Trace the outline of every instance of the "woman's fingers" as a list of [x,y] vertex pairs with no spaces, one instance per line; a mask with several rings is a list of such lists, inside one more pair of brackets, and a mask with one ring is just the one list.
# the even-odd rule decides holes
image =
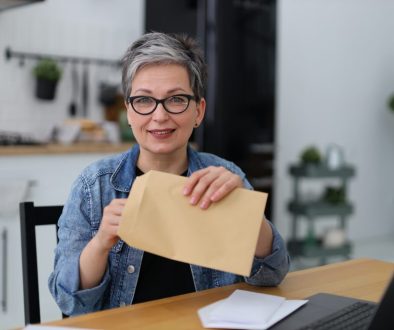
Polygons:
[[203,173],[197,173],[196,177],[193,182],[194,183],[191,194],[190,202],[193,206],[200,202],[201,203],[201,207],[205,208],[210,202],[210,195],[214,189],[217,189],[217,182],[215,182],[218,178],[218,171],[214,168],[208,168]]
[[190,196],[190,202],[193,206],[199,204],[200,207],[204,209],[208,208],[212,202],[217,202],[223,198],[237,187],[242,187],[242,181],[239,176],[222,167],[217,167],[211,166],[202,170],[194,172],[189,179],[184,189],[184,195]]
[[117,231],[121,220],[121,215],[125,205],[127,199],[113,199],[111,203],[106,206],[103,211],[103,216],[97,235],[102,246],[106,248],[106,249],[110,249],[116,243],[118,239]]
[[221,185],[212,195],[210,199],[214,202],[221,200],[223,198],[236,188],[241,187],[243,186],[241,178],[237,175],[233,174],[230,178]]
[[103,218],[100,227],[108,228],[111,226],[115,226],[116,228],[119,224],[121,220],[121,214],[122,214],[125,203],[121,200],[117,199],[114,199],[111,203],[104,208],[103,213]]
[[186,196],[190,195],[193,190],[195,186],[199,181],[201,177],[202,177],[207,173],[209,172],[209,168],[205,168],[205,169],[200,170],[193,173],[192,174],[188,179],[187,182],[184,187],[183,194]]

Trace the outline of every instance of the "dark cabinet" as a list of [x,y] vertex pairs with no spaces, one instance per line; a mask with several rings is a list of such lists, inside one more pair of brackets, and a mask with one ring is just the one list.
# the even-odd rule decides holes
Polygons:
[[[167,1],[157,0],[146,0],[146,31],[181,32],[187,33],[197,38],[204,49],[208,68],[208,79],[206,95],[207,105],[206,116],[202,126],[194,134],[193,138],[200,150],[213,153],[235,162],[244,170],[255,189],[271,193],[273,172],[272,165],[274,158],[275,61],[276,43],[276,0],[247,1],[209,0],[171,0]],[[267,217],[271,218],[270,209],[271,197],[267,204]]]

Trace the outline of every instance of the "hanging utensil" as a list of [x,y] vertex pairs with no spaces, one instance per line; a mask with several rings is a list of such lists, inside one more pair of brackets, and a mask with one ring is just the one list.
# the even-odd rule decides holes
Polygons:
[[89,63],[85,61],[83,69],[82,92],[82,117],[87,117],[88,108],[89,86],[89,73],[88,71],[89,67]]
[[78,110],[77,104],[78,90],[78,74],[75,61],[72,64],[71,79],[72,87],[71,85],[72,93],[72,99],[69,108],[69,116],[74,118],[77,114]]

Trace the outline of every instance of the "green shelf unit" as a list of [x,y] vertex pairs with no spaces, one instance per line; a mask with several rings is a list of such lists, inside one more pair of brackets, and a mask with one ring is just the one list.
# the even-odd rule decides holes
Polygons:
[[292,240],[288,241],[287,245],[289,252],[292,256],[297,256],[311,258],[323,258],[341,255],[341,256],[345,256],[349,257],[352,250],[352,246],[351,242],[347,242],[340,246],[331,248],[327,247],[324,247],[320,239],[319,239],[313,244],[308,243],[304,240]]
[[323,201],[299,202],[291,201],[288,206],[288,210],[295,215],[308,217],[327,216],[334,215],[343,216],[347,216],[353,213],[353,205],[347,202],[345,203],[335,204]]
[[344,165],[336,169],[330,169],[324,164],[315,165],[315,164],[300,164],[296,165],[290,165],[289,171],[290,175],[297,178],[330,178],[337,177],[345,179],[351,177],[355,175],[355,167],[348,165]]
[[[325,263],[327,257],[338,256],[349,258],[352,248],[351,242],[347,242],[340,246],[333,248],[327,248],[323,246],[320,239],[315,239],[313,244],[305,237],[299,237],[299,230],[300,220],[307,220],[307,236],[316,237],[315,231],[316,222],[321,218],[327,216],[333,216],[338,218],[339,222],[337,226],[343,230],[346,230],[348,218],[354,211],[354,206],[347,199],[347,186],[348,180],[354,176],[356,172],[354,167],[347,164],[335,169],[330,169],[323,163],[319,164],[294,164],[289,166],[289,173],[293,180],[293,197],[287,206],[289,211],[292,216],[291,231],[291,235],[287,244],[289,252],[292,257],[300,257],[321,258],[321,264]],[[301,181],[306,179],[309,180],[330,180],[334,179],[340,181],[340,185],[343,195],[338,203],[331,202],[320,197],[316,200],[308,201],[303,200],[302,196]]]

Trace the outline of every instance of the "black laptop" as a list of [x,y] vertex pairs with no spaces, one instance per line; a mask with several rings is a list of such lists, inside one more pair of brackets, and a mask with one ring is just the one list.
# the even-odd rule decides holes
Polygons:
[[387,288],[382,299],[379,304],[371,302],[335,295],[323,293],[317,294],[307,298],[309,301],[298,310],[276,324],[269,330],[300,330],[309,329],[317,330],[321,329],[328,330],[334,330],[349,329],[361,330],[365,329],[372,330],[394,330],[394,275],[390,283]]

